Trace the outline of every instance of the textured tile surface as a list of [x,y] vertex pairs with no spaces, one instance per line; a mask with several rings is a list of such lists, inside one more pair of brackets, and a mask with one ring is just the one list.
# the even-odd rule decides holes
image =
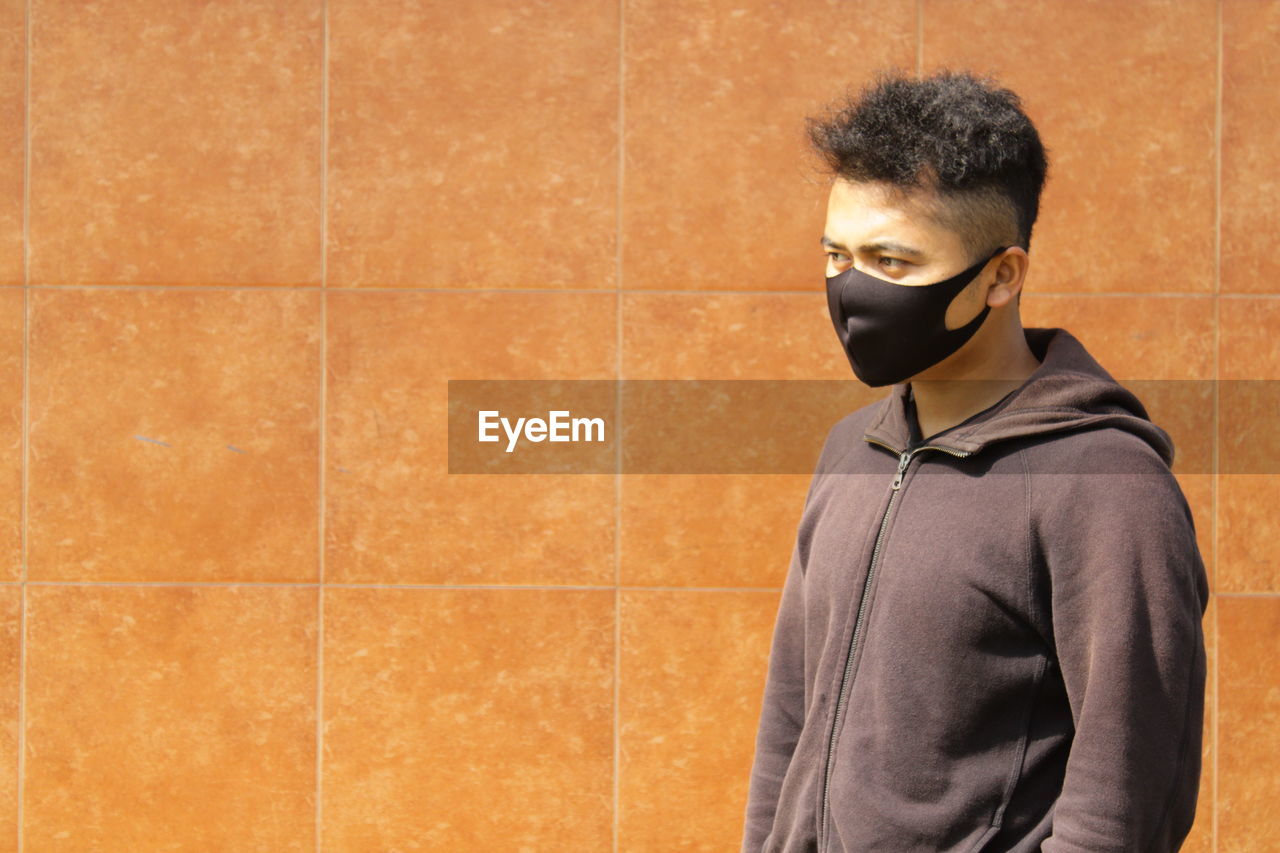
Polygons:
[[1234,297],[1220,299],[1219,308],[1219,379],[1232,381],[1247,380],[1280,380],[1280,337],[1273,332],[1280,324],[1280,300],[1266,298]]
[[1134,380],[1207,380],[1213,377],[1214,341],[1212,297],[1175,297],[1064,295],[1042,295],[1036,292],[1040,281],[1025,286],[1021,314],[1024,326],[1051,326],[1064,328],[1080,340],[1099,363],[1119,381]]
[[22,578],[23,420],[23,354],[24,319],[23,290],[18,287],[0,287],[0,485],[0,581],[16,581]]
[[87,851],[314,851],[316,771],[316,590],[303,588],[30,586],[27,595],[23,828],[26,850]]
[[1050,153],[1050,173],[1032,239],[1038,286],[1045,291],[1210,293],[1214,286],[1214,142],[1216,67],[1216,0],[1133,0],[1117,4],[1103,0],[990,0],[981,3],[923,0],[923,65],[927,74],[945,65],[989,72],[1018,93]]
[[622,527],[620,547],[620,571],[622,584],[642,586],[782,587],[809,480],[809,475],[627,475],[621,485]]
[[621,665],[619,691],[620,756],[618,849],[643,853],[676,850],[723,851],[741,846],[745,806],[778,593],[765,591],[717,592],[624,591],[621,597]]
[[1275,805],[1280,796],[1280,776],[1274,770],[1280,763],[1280,658],[1276,654],[1276,639],[1280,634],[1280,596],[1225,598],[1218,600],[1220,627],[1220,746],[1218,792],[1218,850],[1222,853],[1247,853],[1267,849],[1280,837],[1280,814]]
[[[1177,471],[1215,594],[1204,622],[1210,657],[1200,804],[1186,852],[1254,853],[1279,840],[1280,554],[1272,508],[1280,502],[1280,433],[1274,428],[1280,375],[1277,162],[1280,0],[884,0],[868,10],[831,0],[658,1],[229,0],[219,3],[0,1],[0,685],[0,851],[150,851],[609,850],[736,850],[777,603],[810,475],[447,475],[447,380],[480,379],[846,380],[860,405],[884,396],[855,382],[826,315],[819,239],[828,187],[804,141],[804,119],[882,66],[966,66],[993,72],[1022,95],[1052,158],[1022,321],[1070,329],[1176,439]],[[327,582],[592,586],[544,589],[204,586],[203,582],[315,582],[322,552]],[[809,446],[814,412],[767,400],[746,419],[759,427],[784,418],[793,446]],[[1261,465],[1255,475],[1205,473],[1216,460]],[[1222,138],[1214,137],[1221,14]],[[1215,208],[1215,154],[1221,144],[1221,205]],[[34,285],[23,306],[24,249]],[[335,291],[255,287],[326,283]],[[671,409],[678,437],[696,432]],[[26,115],[29,8],[31,115]]]
[[23,235],[25,117],[26,48],[25,4],[22,0],[4,0],[0,5],[0,284],[22,283],[24,274]]
[[1277,541],[1275,507],[1280,504],[1280,474],[1271,473],[1260,475],[1222,475],[1219,479],[1218,543],[1220,567],[1218,574],[1218,587],[1222,592],[1280,593],[1280,545]]
[[633,379],[853,379],[852,371],[839,343],[828,312],[821,270],[814,272],[811,294],[767,294],[629,293],[623,296],[623,378]]
[[326,498],[326,580],[342,582],[419,583],[612,583],[616,484],[611,474],[448,474],[447,445],[448,379],[612,379],[616,365],[616,297],[612,294],[536,293],[412,293],[347,291],[328,295]]
[[22,627],[23,589],[15,584],[0,585],[0,686],[0,742],[0,761],[6,769],[0,776],[0,850],[16,851],[19,831],[18,821],[19,785],[18,770],[20,749],[18,720],[20,715],[22,672]]
[[[687,586],[781,586],[812,467],[793,475],[627,475],[622,482],[621,578],[624,584]],[[623,375],[628,379],[662,379],[777,380],[778,393],[788,379],[846,379],[856,384],[833,329],[821,290],[810,294],[673,294],[629,293],[623,297]],[[821,432],[809,435],[809,450],[815,463],[824,437]],[[868,391],[863,397],[869,401],[885,393]],[[766,402],[762,406],[770,411],[777,407]],[[840,416],[832,413],[827,426]]]
[[608,850],[613,818],[613,768],[614,592],[573,590],[327,589],[325,593],[325,746],[323,790],[323,850],[329,853],[372,850]]
[[1280,131],[1280,50],[1275,49],[1280,38],[1280,3],[1273,0],[1222,0],[1222,54],[1221,225],[1221,288],[1225,292],[1280,293],[1280,177],[1280,152],[1274,142]]
[[807,153],[803,121],[880,65],[914,66],[915,2],[903,0],[876,3],[873,26],[849,25],[860,14],[837,0],[806,0],[781,4],[758,0],[700,0],[674,7],[660,0],[625,0],[626,39],[625,148],[626,166],[622,212],[624,284],[627,288],[820,289],[824,259],[818,244],[825,215],[826,188]]
[[49,288],[30,292],[30,444],[28,553],[31,579],[84,581],[165,580],[314,581],[317,573],[318,533],[320,296],[316,291],[258,290]]
[[617,3],[524,2],[513,0],[458,4],[433,0],[336,0],[330,3],[330,96],[328,281],[336,285],[477,286],[610,288],[615,284],[618,163],[619,20]]
[[1220,588],[1226,592],[1280,592],[1280,544],[1277,540],[1275,508],[1280,500],[1280,446],[1275,425],[1280,396],[1280,344],[1272,331],[1280,322],[1280,301],[1269,298],[1223,298],[1220,305],[1220,375],[1223,380],[1219,385],[1219,456],[1224,470],[1242,472],[1223,474],[1219,480],[1219,522]]
[[31,4],[31,279],[32,283],[318,283],[320,274],[320,177],[323,35],[321,0],[234,0],[222,3],[174,3],[167,0],[132,0],[123,4],[82,3],[75,0],[37,0]]
[[1108,372],[1138,395],[1152,420],[1170,434],[1175,448],[1174,472],[1189,476],[1203,476],[1213,471],[1213,309],[1211,297],[1185,297],[1065,295],[1041,295],[1027,289],[1020,312],[1024,326],[1061,327],[1073,334]]

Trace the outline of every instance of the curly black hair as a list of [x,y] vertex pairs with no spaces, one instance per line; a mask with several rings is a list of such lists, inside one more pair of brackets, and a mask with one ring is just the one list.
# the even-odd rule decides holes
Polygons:
[[940,204],[932,205],[941,223],[957,232],[975,259],[1001,245],[1019,245],[1028,251],[1048,166],[1047,153],[1031,120],[1023,112],[1019,96],[990,78],[967,71],[942,70],[920,80],[895,69],[878,71],[873,81],[822,116],[807,119],[808,137],[834,176],[852,181],[883,181],[905,192],[927,187],[936,190]]

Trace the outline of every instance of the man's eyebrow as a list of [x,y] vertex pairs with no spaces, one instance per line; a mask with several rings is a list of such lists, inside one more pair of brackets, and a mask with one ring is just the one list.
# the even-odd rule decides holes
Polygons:
[[[865,244],[859,247],[859,251],[864,253],[885,252],[897,255],[903,255],[916,258],[924,257],[924,253],[920,250],[907,245],[890,241],[879,241]],[[825,247],[842,251],[848,252],[847,247],[833,240],[824,234],[820,243]]]

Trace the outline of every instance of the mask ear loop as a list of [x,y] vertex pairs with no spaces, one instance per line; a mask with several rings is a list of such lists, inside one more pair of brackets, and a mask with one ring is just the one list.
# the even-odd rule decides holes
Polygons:
[[1011,244],[1007,246],[1003,246],[999,248],[987,258],[987,260],[984,264],[989,262],[992,259],[1013,247]]
[[986,264],[992,259],[1004,252],[1008,249],[1012,248],[1012,244],[1007,246],[1002,246],[990,254],[982,263],[982,268],[985,269]]
[[[992,259],[1012,247],[1011,245],[1009,246],[1003,246],[997,249],[986,258],[982,263],[982,268],[985,269],[986,264]],[[976,275],[973,280],[977,279]]]

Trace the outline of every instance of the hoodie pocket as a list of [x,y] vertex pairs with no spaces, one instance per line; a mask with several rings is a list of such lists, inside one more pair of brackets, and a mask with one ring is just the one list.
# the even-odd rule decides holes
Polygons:
[[979,853],[999,832],[1002,827],[1005,810],[1010,802],[1023,770],[1032,720],[1032,713],[1040,694],[1041,688],[1050,660],[1047,656],[1041,656],[1037,663],[1037,668],[1025,704],[1021,738],[1018,742],[1008,775],[1002,799],[989,827],[965,853]]

